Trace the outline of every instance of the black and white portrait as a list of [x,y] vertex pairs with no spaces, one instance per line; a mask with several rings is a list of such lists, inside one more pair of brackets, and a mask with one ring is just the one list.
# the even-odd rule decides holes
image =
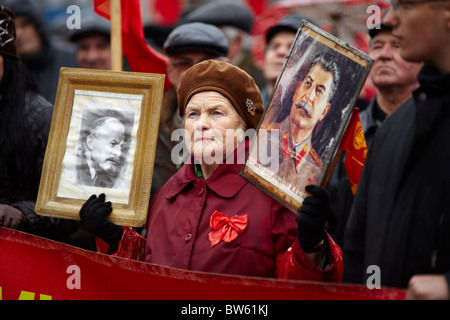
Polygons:
[[114,110],[107,109],[105,110],[91,110],[83,115],[82,120],[82,129],[79,136],[77,159],[77,183],[81,185],[116,189],[123,183],[122,175],[127,158],[129,155],[129,146],[131,139],[131,132],[133,117],[133,113],[121,112]]
[[139,120],[139,113],[142,97],[134,95],[75,90],[74,103],[64,159],[58,195],[74,197],[75,195],[96,192],[93,188],[111,189],[107,193],[122,198],[129,190],[133,166],[136,143],[135,139]]

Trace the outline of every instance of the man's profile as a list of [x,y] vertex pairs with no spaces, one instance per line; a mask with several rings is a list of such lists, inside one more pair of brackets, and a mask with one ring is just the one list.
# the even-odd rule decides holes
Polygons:
[[317,125],[323,120],[330,110],[331,106],[330,101],[336,90],[340,78],[340,74],[336,59],[332,54],[326,53],[320,53],[314,57],[307,70],[306,75],[296,86],[293,95],[292,99],[287,99],[287,104],[281,108],[289,110],[289,114],[282,121],[272,125],[271,130],[277,130],[280,138],[279,167],[276,174],[301,190],[303,190],[306,185],[318,182],[323,166],[322,162],[313,145],[314,136],[313,132]]
[[119,174],[123,165],[124,160],[122,154],[122,149],[125,138],[125,125],[115,117],[101,117],[92,122],[92,126],[89,129],[83,143],[83,151],[79,161],[77,171],[78,183],[83,185],[108,188],[114,188]]

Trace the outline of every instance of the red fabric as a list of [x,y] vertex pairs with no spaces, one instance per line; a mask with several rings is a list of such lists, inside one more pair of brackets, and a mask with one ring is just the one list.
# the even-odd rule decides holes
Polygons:
[[268,1],[266,0],[247,0],[247,3],[248,5],[252,10],[255,15],[260,15],[268,5]]
[[359,116],[359,108],[354,108],[352,115],[340,144],[340,149],[346,150],[347,152],[344,165],[349,178],[353,194],[356,194],[356,192],[366,156],[367,150],[367,146]]
[[113,256],[131,259],[139,261],[144,261],[145,243],[145,239],[130,227],[123,227],[123,233],[122,238],[119,244],[118,250],[115,252],[111,252],[108,244],[100,238],[96,237],[97,249],[97,253],[112,254]]
[[[297,279],[299,280],[306,279],[314,281],[335,282],[342,282],[343,261],[338,257],[342,257],[342,252],[339,246],[335,244],[331,237],[327,233],[325,245],[328,249],[328,253],[331,261],[337,261],[325,270],[320,270],[308,260],[305,253],[301,250],[296,250],[300,245],[297,240],[282,258],[278,265],[277,272],[277,277],[281,279]],[[336,269],[335,273],[330,269]]]
[[[64,300],[117,299],[196,300],[200,299],[233,300],[287,300],[310,299],[405,299],[405,290],[385,288],[371,290],[364,286],[346,285],[318,282],[285,281],[195,272],[165,267],[97,253],[84,250],[46,239],[9,229],[0,228],[0,300],[16,300],[20,298]],[[79,288],[73,288],[75,271],[75,267],[79,272]],[[170,317],[170,313],[179,315],[180,309],[163,311]]]
[[210,227],[214,230],[209,233],[208,237],[211,243],[211,247],[213,247],[219,243],[222,240],[226,242],[230,242],[236,239],[238,235],[246,229],[248,221],[248,214],[240,216],[232,217],[228,217],[216,210],[211,216],[210,223]]
[[153,15],[152,17],[155,24],[166,26],[171,26],[177,23],[181,13],[182,9],[182,2],[179,0],[150,0]]
[[[144,35],[140,4],[140,0],[128,0],[126,1],[121,1],[122,35],[122,40],[123,52],[131,68],[134,72],[153,73],[166,75],[165,79],[164,92],[172,87],[167,75],[167,70],[166,66],[168,61],[167,57],[159,53],[146,43]],[[110,18],[110,5],[109,0],[93,0],[95,12],[109,20]]]

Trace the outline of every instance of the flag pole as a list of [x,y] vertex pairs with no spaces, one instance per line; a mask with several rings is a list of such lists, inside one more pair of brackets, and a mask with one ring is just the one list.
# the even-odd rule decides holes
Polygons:
[[111,49],[112,71],[122,71],[123,67],[122,62],[122,32],[121,28],[122,24],[121,19],[121,0],[110,0],[110,11],[111,33]]

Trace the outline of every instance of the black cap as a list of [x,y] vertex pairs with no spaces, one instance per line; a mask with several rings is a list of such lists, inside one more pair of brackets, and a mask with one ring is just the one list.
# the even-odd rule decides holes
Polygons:
[[266,43],[269,43],[272,38],[279,32],[284,31],[289,31],[293,33],[296,33],[299,27],[302,20],[305,20],[315,25],[317,25],[314,21],[309,18],[308,17],[297,14],[292,14],[282,18],[277,24],[268,29],[266,33]]
[[228,41],[224,33],[215,26],[199,22],[194,22],[181,25],[175,28],[169,35],[164,44],[163,49],[166,53],[166,54],[170,56],[177,52],[187,50],[201,50],[210,52],[220,57],[225,57],[228,53]]
[[380,31],[386,30],[391,31],[393,30],[392,27],[385,25],[384,22],[386,16],[388,11],[389,11],[389,7],[384,13],[380,24],[376,25],[372,28],[369,28],[368,31],[370,38],[374,38]]
[[239,3],[216,1],[212,1],[193,10],[187,14],[182,20],[185,22],[201,22],[211,24],[219,27],[224,26],[232,26],[242,30],[249,34],[253,26],[254,18],[252,12],[245,6]]
[[75,42],[87,35],[94,34],[103,34],[108,37],[110,36],[110,22],[102,17],[95,15],[90,15],[85,18],[82,18],[80,24],[81,29],[73,29],[69,34],[69,39],[71,42]]

